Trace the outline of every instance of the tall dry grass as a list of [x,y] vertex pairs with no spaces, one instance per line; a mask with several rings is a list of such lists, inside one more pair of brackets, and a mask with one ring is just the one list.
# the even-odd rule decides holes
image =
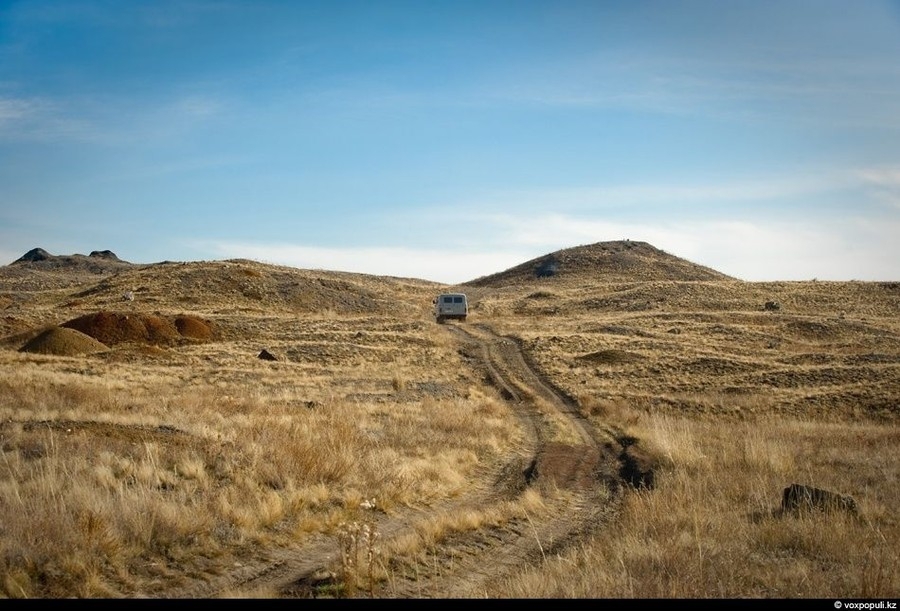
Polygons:
[[[390,592],[392,573],[429,562],[429,552],[449,535],[555,509],[532,490],[518,503],[432,515],[408,535],[389,542],[363,538],[367,503],[387,512],[456,498],[485,481],[484,474],[516,452],[522,436],[518,421],[459,355],[456,338],[428,319],[427,299],[421,317],[386,322],[378,316],[354,317],[325,304],[304,317],[276,312],[268,300],[275,286],[249,286],[246,301],[204,304],[226,331],[223,341],[144,353],[125,348],[94,357],[58,357],[0,352],[0,594],[7,597],[150,597],[191,577],[203,577],[321,533],[358,536],[347,540],[343,594],[369,589],[374,578]],[[573,396],[596,426],[622,429],[663,458],[654,490],[629,491],[619,521],[594,539],[489,588],[485,596],[590,598],[827,597],[896,598],[899,594],[897,375],[897,304],[891,289],[852,284],[638,283],[602,286],[579,281],[571,286],[492,292],[473,302],[471,323],[483,321],[522,340],[537,367]],[[853,495],[860,506],[859,518],[838,514],[780,515],[780,491],[794,480]],[[35,294],[28,316],[41,323],[63,316],[57,305],[69,296]],[[180,289],[157,290],[156,305],[203,303],[205,294],[180,295]],[[776,317],[753,309],[774,296],[784,307]],[[263,345],[288,358],[269,364],[254,359]],[[582,359],[597,352],[630,360],[607,362]]]
[[[323,400],[310,406],[308,394],[255,392],[250,387],[242,397],[215,387],[177,389],[149,384],[145,390],[60,374],[39,375],[26,369],[0,382],[0,515],[4,515],[0,538],[0,587],[6,597],[110,597],[153,596],[154,585],[178,583],[178,574],[201,576],[254,549],[291,544],[312,533],[335,532],[356,514],[361,504],[371,500],[382,510],[429,503],[463,493],[478,470],[498,459],[518,433],[501,401],[474,389],[467,398],[427,399],[393,404]],[[400,368],[397,375],[414,377]]]
[[[663,458],[654,489],[629,492],[620,523],[591,542],[517,577],[492,586],[484,595],[502,597],[673,598],[757,597],[762,598],[896,598],[900,593],[900,525],[896,510],[900,501],[897,416],[900,381],[896,286],[855,283],[682,283],[609,287],[567,285],[562,280],[549,290],[491,303],[491,325],[500,332],[520,338],[537,365],[578,402],[582,413],[599,426],[625,431]],[[841,513],[781,514],[781,491],[795,481],[853,496],[860,508],[856,517]],[[759,310],[764,301],[775,297],[783,308],[773,316]]]
[[[894,598],[900,595],[900,524],[896,511],[900,499],[896,455],[900,434],[897,428],[868,424],[843,425],[773,418],[754,422],[713,423],[668,416],[631,415],[631,431],[667,459],[654,489],[629,491],[620,523],[583,546],[536,569],[499,584],[484,594],[493,597],[645,598]],[[859,514],[812,512],[796,515],[780,511],[782,489],[795,481],[853,495],[859,506]]]

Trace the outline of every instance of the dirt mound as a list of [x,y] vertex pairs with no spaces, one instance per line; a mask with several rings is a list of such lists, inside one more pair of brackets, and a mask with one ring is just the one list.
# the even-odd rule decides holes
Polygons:
[[60,327],[52,327],[42,332],[30,340],[20,348],[20,352],[47,354],[63,356],[73,356],[108,350],[108,346],[94,338],[82,332],[75,329]]
[[187,315],[176,317],[174,321],[157,315],[137,313],[127,313],[102,311],[92,314],[88,314],[64,323],[60,326],[79,331],[109,346],[125,342],[130,342],[161,345],[173,345],[185,338],[189,339],[210,340],[214,335],[212,325],[198,318]]
[[209,340],[213,339],[215,333],[213,324],[208,321],[189,315],[183,315],[175,318],[174,324],[179,334],[184,337],[193,339],[204,340]]

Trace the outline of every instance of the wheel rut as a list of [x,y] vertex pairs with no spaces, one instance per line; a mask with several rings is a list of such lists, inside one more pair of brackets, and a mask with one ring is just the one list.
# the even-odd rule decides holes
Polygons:
[[[394,553],[382,560],[378,573],[385,576],[349,590],[341,585],[342,557],[338,538],[321,534],[300,547],[274,552],[264,558],[208,581],[188,584],[163,595],[170,598],[246,597],[255,592],[276,592],[282,598],[332,597],[342,586],[341,596],[388,598],[474,598],[488,596],[488,587],[561,551],[611,523],[619,509],[627,445],[615,431],[592,427],[578,411],[576,403],[540,376],[514,339],[497,335],[487,325],[451,324],[446,327],[458,339],[461,353],[505,399],[519,418],[526,441],[506,466],[482,479],[487,482],[480,490],[440,506],[399,511],[391,514],[375,513],[367,521],[378,534],[382,548],[393,539],[426,531],[427,525],[467,510],[482,512],[505,506],[507,519],[469,529],[452,530],[406,554]],[[537,511],[523,498],[526,493],[540,498]]]

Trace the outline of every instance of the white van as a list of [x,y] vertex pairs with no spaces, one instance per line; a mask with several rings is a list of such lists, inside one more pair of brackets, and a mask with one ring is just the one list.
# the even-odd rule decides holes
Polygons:
[[466,295],[461,293],[443,293],[433,300],[434,308],[434,314],[438,323],[442,323],[446,320],[456,320],[465,321],[468,313],[468,305]]

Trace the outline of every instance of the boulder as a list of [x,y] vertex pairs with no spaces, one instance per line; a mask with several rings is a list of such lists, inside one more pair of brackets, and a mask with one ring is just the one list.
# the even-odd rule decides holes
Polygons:
[[803,511],[817,510],[826,512],[838,510],[856,514],[857,510],[856,501],[852,497],[827,490],[797,483],[793,483],[783,490],[782,501],[782,511],[797,513]]

